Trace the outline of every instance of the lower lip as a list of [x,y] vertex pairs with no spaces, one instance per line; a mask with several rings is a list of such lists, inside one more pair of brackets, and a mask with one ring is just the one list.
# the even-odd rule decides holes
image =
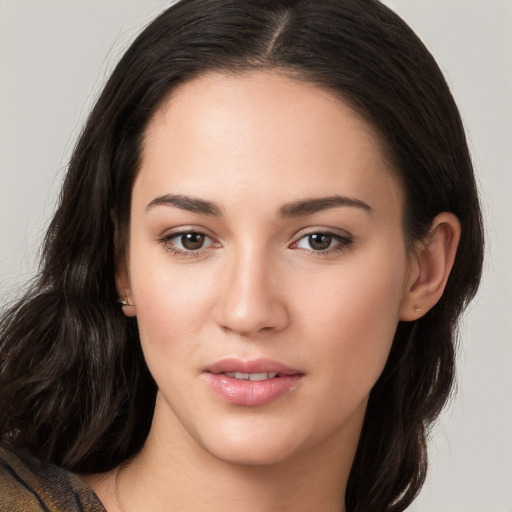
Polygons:
[[229,403],[236,405],[248,407],[255,407],[269,404],[286,395],[295,390],[302,377],[302,374],[286,375],[261,381],[254,381],[237,379],[229,377],[224,374],[217,374],[207,373],[206,377],[213,391],[224,400]]

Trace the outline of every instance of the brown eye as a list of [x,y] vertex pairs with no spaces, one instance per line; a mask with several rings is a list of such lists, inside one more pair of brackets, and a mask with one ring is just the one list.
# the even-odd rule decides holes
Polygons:
[[178,256],[187,256],[191,257],[198,256],[208,249],[220,247],[220,244],[206,234],[198,231],[183,231],[176,233],[167,235],[160,239],[161,244],[163,245],[164,249]]
[[186,233],[179,236],[182,245],[184,249],[192,251],[197,250],[202,248],[205,242],[205,235],[201,233],[192,232],[190,233]]
[[328,234],[320,233],[316,233],[308,235],[308,243],[311,249],[318,251],[326,250],[331,246],[332,240],[332,236]]
[[294,243],[292,247],[309,251],[313,253],[323,254],[325,255],[341,251],[350,245],[352,241],[350,237],[346,237],[335,233],[317,231],[319,232],[312,232],[303,236],[297,241]]

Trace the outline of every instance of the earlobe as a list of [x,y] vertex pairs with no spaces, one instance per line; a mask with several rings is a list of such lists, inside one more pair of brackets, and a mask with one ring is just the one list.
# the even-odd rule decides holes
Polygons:
[[125,253],[120,249],[119,234],[115,217],[113,215],[112,217],[114,224],[114,239],[115,261],[115,279],[116,289],[119,297],[118,302],[124,314],[128,317],[136,317],[136,310],[133,301],[131,291],[130,281],[128,273],[128,265],[126,259]]
[[134,305],[130,303],[128,299],[125,299],[119,298],[118,301],[121,305],[122,310],[126,317],[135,317],[136,315],[135,307]]
[[450,273],[454,263],[461,230],[459,219],[453,214],[446,211],[436,216],[426,239],[418,242],[415,249],[413,269],[410,275],[400,312],[400,320],[407,321],[417,320],[433,307],[442,296]]
[[119,297],[118,301],[122,308],[124,314],[128,317],[132,317],[136,316],[136,312],[132,297],[131,296],[131,288],[129,284],[129,280],[126,265],[125,259],[122,255],[121,257],[116,258],[116,273],[115,277],[116,283],[116,287]]

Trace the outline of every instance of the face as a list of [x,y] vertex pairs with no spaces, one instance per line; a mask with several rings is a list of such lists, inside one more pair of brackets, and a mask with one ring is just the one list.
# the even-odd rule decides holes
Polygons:
[[159,389],[154,423],[165,436],[180,437],[180,442],[227,461],[252,464],[274,463],[307,454],[321,446],[331,449],[344,443],[357,443],[368,395],[386,363],[408,284],[408,261],[402,226],[402,191],[386,162],[371,128],[346,105],[316,86],[271,73],[257,72],[234,76],[217,74],[206,75],[177,89],[153,118],[145,137],[141,167],[134,183],[126,269],[119,271],[118,288],[133,306],[124,311],[137,317],[144,354]]

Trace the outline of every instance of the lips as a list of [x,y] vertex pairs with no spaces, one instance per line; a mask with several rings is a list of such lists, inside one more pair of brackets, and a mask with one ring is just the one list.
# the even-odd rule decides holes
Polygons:
[[249,407],[263,406],[271,403],[294,391],[304,376],[303,372],[286,366],[278,362],[267,359],[261,359],[246,361],[231,358],[219,361],[206,368],[204,373],[212,391],[223,400],[234,405]]
[[275,361],[268,359],[242,360],[234,358],[228,358],[219,361],[207,367],[206,371],[213,374],[217,374],[229,372],[235,372],[251,374],[260,373],[274,373],[282,375],[288,375],[303,374],[300,370],[294,369]]

